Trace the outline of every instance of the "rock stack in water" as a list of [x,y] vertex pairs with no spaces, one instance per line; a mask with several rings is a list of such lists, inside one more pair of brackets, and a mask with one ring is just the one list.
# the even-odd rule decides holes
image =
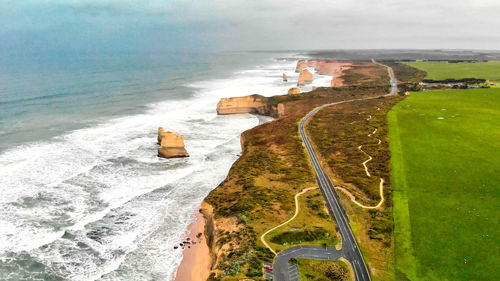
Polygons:
[[158,144],[160,144],[160,148],[158,150],[158,156],[161,157],[166,158],[185,157],[189,157],[189,155],[185,148],[184,143],[184,136],[180,136],[174,133],[169,131],[165,132],[161,126],[158,130]]
[[300,94],[301,92],[299,88],[293,87],[295,88],[290,88],[288,91],[288,95],[293,95]]
[[283,81],[286,82],[288,81],[288,79],[285,73],[283,73]]
[[308,66],[308,62],[305,60],[299,60],[297,63],[295,71],[297,73],[301,72],[303,68]]
[[311,72],[309,70],[305,69],[301,71],[299,76],[297,85],[300,86],[302,86],[306,84],[306,83],[310,83],[313,82],[313,76]]

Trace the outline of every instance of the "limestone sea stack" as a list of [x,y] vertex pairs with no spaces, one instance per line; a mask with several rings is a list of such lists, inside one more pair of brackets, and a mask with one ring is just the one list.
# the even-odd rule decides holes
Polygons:
[[288,79],[285,73],[283,73],[283,81],[286,82],[288,81]]
[[265,97],[258,95],[251,95],[247,96],[228,98],[222,98],[217,105],[217,113],[220,115],[234,114],[247,113],[255,113],[264,115],[269,111],[268,108]]
[[308,62],[305,60],[299,60],[297,63],[295,71],[297,73],[301,72],[303,68],[308,66]]
[[294,88],[290,88],[288,91],[288,95],[296,95],[301,93],[300,89],[295,87]]
[[158,150],[158,156],[161,157],[166,158],[185,157],[189,157],[189,155],[185,148],[184,143],[184,135],[178,135],[172,132],[168,131],[166,132],[161,126],[158,130],[158,144],[160,144],[160,148]]
[[311,72],[309,70],[305,69],[301,71],[299,76],[297,85],[300,86],[302,86],[306,84],[306,83],[310,83],[313,82],[313,76]]

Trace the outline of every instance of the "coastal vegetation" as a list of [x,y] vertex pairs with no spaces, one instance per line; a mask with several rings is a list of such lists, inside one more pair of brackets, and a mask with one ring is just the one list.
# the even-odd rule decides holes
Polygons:
[[[395,253],[394,257],[396,280],[494,280],[498,278],[497,266],[500,261],[498,250],[500,233],[498,227],[498,203],[500,180],[498,173],[498,160],[500,156],[500,133],[498,126],[500,119],[500,89],[478,89],[474,90],[455,90],[414,93],[394,107],[388,115],[391,153],[391,176],[393,188]],[[452,64],[431,63],[432,67],[428,69],[431,77],[438,79],[467,77],[471,76],[492,79],[472,72],[457,75],[449,75],[454,71],[462,71],[460,63]],[[444,65],[451,68],[446,75],[435,74],[436,65]],[[483,67],[490,64],[481,63],[476,66]],[[468,65],[477,70],[475,63]]]
[[335,246],[338,241],[335,228],[335,223],[326,210],[324,202],[319,189],[311,190],[299,197],[299,211],[297,216],[290,222],[269,233],[266,237],[269,237],[270,245],[274,250],[283,250],[289,247],[305,243],[308,245],[320,245]]
[[451,78],[456,79],[471,78],[484,79],[494,81],[500,81],[500,61],[476,62],[461,62],[457,63],[417,61],[418,62],[406,62],[407,65],[417,68],[426,72],[428,74],[424,77],[427,79],[440,80]]
[[355,64],[351,64],[349,68],[345,69],[340,77],[343,81],[343,85],[356,86],[368,86],[366,87],[375,86],[388,85],[390,80],[387,72],[387,68],[377,64],[369,63],[357,63]]
[[409,65],[404,63],[392,61],[384,61],[380,63],[382,63],[392,68],[396,77],[399,82],[420,82],[424,79],[427,74],[426,72],[418,68]]
[[[263,262],[272,262],[275,255],[261,243],[259,238],[263,233],[291,217],[295,211],[294,196],[302,190],[315,185],[315,179],[298,132],[298,123],[307,112],[322,104],[349,99],[371,96],[378,96],[387,92],[388,85],[376,87],[365,87],[319,88],[311,92],[292,96],[277,96],[266,99],[271,107],[280,103],[284,104],[286,114],[275,120],[256,127],[242,134],[243,154],[233,165],[225,181],[210,193],[205,200],[213,209],[213,222],[216,226],[210,236],[214,264],[210,280],[237,280],[241,277],[252,276],[256,281],[262,273]],[[311,205],[306,208],[313,210],[317,221],[325,220],[324,214],[318,211],[318,205]],[[323,227],[332,237],[334,233],[332,229]],[[310,230],[315,229],[301,226],[302,230]],[[275,239],[290,239],[282,236]]]
[[306,281],[347,281],[351,280],[351,274],[349,270],[348,266],[343,260],[333,261],[311,260],[310,259],[296,258],[291,262],[296,262],[298,266],[300,274],[301,280]]
[[[392,206],[389,170],[389,162],[390,156],[386,113],[403,97],[393,96],[336,105],[320,110],[309,123],[307,127],[307,132],[320,155],[324,170],[328,173],[334,184],[347,190],[361,203],[368,206],[376,206],[380,199],[379,185],[381,177],[385,181],[383,193],[386,199],[379,208],[366,209],[354,204],[343,192],[338,192],[349,217],[351,225],[361,247],[368,264],[376,280],[394,280],[392,259],[393,255],[392,251],[393,233]],[[367,160],[367,154],[371,156],[372,160],[365,163],[371,176],[367,176],[363,163]],[[361,144],[363,152],[358,148]]]

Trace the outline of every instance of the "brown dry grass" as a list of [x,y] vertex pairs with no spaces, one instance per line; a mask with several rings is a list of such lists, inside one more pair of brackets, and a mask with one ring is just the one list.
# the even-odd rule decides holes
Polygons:
[[[387,97],[373,100],[361,101],[329,107],[317,113],[308,125],[307,130],[321,156],[322,163],[336,184],[344,187],[356,196],[357,200],[366,205],[376,205],[379,200],[379,177],[383,178],[386,183],[384,193],[386,200],[380,208],[371,210],[363,209],[356,205],[344,194],[340,193],[343,204],[349,216],[352,227],[374,276],[376,280],[393,280],[393,274],[392,254],[393,248],[392,234],[393,228],[391,190],[390,186],[389,167],[390,154],[388,145],[387,122],[386,114],[402,97]],[[368,157],[358,149],[358,145],[363,145],[363,149],[374,158],[367,165],[372,177],[367,177],[362,163]],[[378,129],[375,135],[368,136],[376,128]],[[381,143],[377,144],[380,138]]]
[[[301,95],[299,99],[289,99],[285,97],[276,97],[269,99],[270,104],[285,103],[287,115],[249,130],[243,133],[243,154],[232,167],[225,181],[212,191],[205,200],[213,206],[216,229],[214,235],[215,266],[213,272],[212,279],[234,280],[245,275],[261,270],[262,261],[271,262],[273,257],[272,253],[262,246],[259,238],[262,233],[292,216],[294,211],[294,195],[301,190],[316,183],[298,132],[298,123],[305,114],[319,105],[336,101],[385,94],[386,87],[371,88],[357,87],[346,87],[341,89],[323,88]],[[219,225],[218,220],[231,217],[241,225],[236,229],[226,229]]]

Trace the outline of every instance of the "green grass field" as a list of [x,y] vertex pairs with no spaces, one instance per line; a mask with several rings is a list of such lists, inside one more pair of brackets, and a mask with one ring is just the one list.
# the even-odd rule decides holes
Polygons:
[[407,65],[426,71],[427,73],[426,79],[442,80],[449,78],[457,79],[468,78],[476,78],[496,81],[500,80],[500,61],[488,61],[490,62],[463,63],[430,62],[408,62]]
[[477,90],[455,90],[412,93],[409,97],[395,106],[388,114],[391,155],[391,178],[393,186],[393,193],[395,229],[395,264],[397,280],[498,280],[499,273],[500,253],[499,203],[500,183],[500,89],[479,89]]

